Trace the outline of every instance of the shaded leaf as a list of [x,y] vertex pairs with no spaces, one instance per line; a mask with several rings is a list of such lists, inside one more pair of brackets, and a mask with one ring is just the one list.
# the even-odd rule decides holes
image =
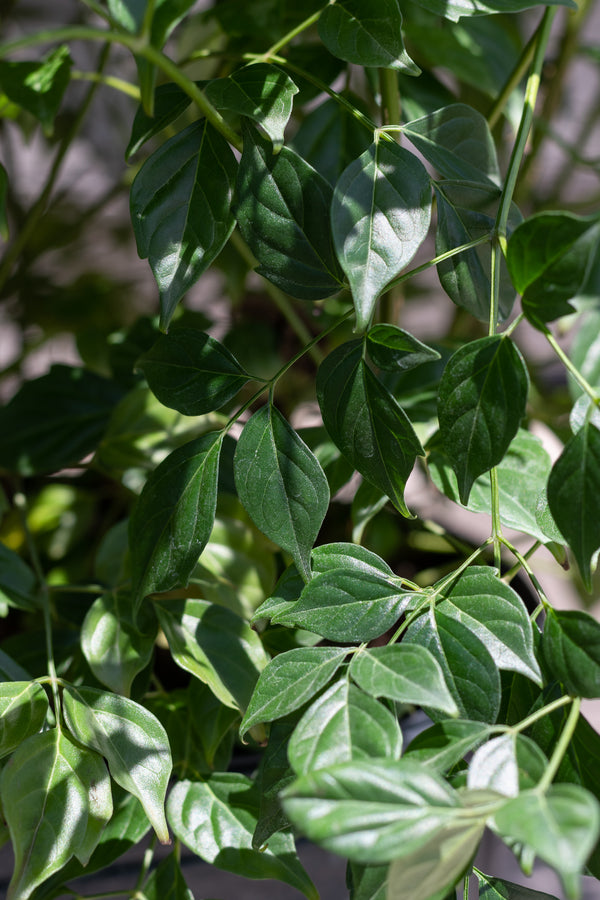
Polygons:
[[5,681],[0,684],[0,757],[7,755],[17,748],[28,737],[38,732],[44,723],[48,707],[48,701],[47,696],[42,686],[34,682],[22,681]]
[[26,610],[32,610],[38,606],[37,587],[37,579],[33,571],[20,556],[0,541],[0,600],[11,606]]
[[294,778],[294,773],[288,761],[288,742],[296,724],[297,716],[292,714],[275,722],[270,726],[268,743],[263,753],[255,782],[260,797],[259,806],[259,815],[252,838],[253,849],[260,850],[267,845],[272,835],[283,830],[289,831],[291,827],[290,823],[281,806],[279,794]]
[[46,134],[52,134],[54,121],[70,79],[70,71],[72,63],[68,47],[63,45],[51,51],[39,61],[27,61],[11,62],[0,59],[0,89],[15,104],[28,112],[40,121]]
[[368,9],[358,0],[339,0],[334,5],[330,4],[324,8],[318,22],[319,36],[327,48],[334,56],[359,65],[394,69],[418,76],[420,69],[410,58],[405,50],[402,38],[402,17],[398,0],[370,0]]
[[487,875],[477,869],[473,869],[476,875],[479,883],[479,897],[483,900],[558,900],[552,895],[531,889],[522,885]]
[[376,324],[368,330],[366,344],[369,355],[374,364],[379,368],[390,372],[406,371],[427,362],[440,359],[440,355],[437,351],[421,342],[410,333],[390,324]]
[[131,134],[125,153],[125,159],[129,160],[146,142],[166,128],[180,116],[189,106],[192,100],[176,83],[166,83],[158,86],[154,92],[153,115],[149,116],[142,105],[138,107],[133,122]]
[[489,736],[491,730],[489,726],[481,723],[465,720],[449,720],[435,724],[416,735],[410,743],[405,752],[405,757],[424,762],[438,771],[443,772],[447,771],[462,760],[466,754],[472,751],[484,740]]
[[546,756],[535,743],[524,735],[514,732],[494,737],[476,750],[469,764],[467,784],[470,789],[479,789],[486,788],[514,798],[523,790],[535,787],[543,775],[548,763]]
[[587,613],[579,610],[566,611],[547,609],[541,644],[543,657],[553,677],[562,683],[566,691],[575,696],[590,698],[600,697],[600,624]]
[[146,900],[194,900],[191,890],[187,886],[180,865],[177,852],[172,852],[151,873],[143,886],[143,895]]

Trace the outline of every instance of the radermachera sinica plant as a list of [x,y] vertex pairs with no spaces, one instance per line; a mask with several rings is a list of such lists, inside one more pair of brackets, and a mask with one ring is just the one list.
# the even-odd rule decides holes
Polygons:
[[[353,900],[441,900],[452,895],[517,900],[526,895],[503,873],[473,864],[486,827],[508,846],[525,874],[538,858],[558,872],[566,898],[579,898],[583,875],[600,876],[600,736],[581,713],[582,699],[600,697],[600,626],[590,613],[600,532],[600,230],[598,166],[584,151],[594,115],[566,140],[553,127],[574,58],[599,59],[585,37],[591,4],[524,0],[243,0],[83,0],[66,4],[64,16],[47,7],[35,28],[19,0],[7,4],[0,48],[0,135],[41,143],[49,166],[40,193],[26,201],[17,186],[18,154],[0,151],[0,224],[4,241],[0,292],[24,339],[5,367],[0,415],[1,524],[0,529],[0,806],[0,840],[12,843],[15,863],[7,900],[94,896],[71,882],[102,870],[154,830],[136,880],[119,897],[191,900],[180,865],[182,844],[210,864],[250,878],[279,879],[313,900],[319,896],[294,847],[299,835],[347,859],[347,890]],[[58,187],[101,97],[129,102],[120,176],[104,200],[129,192],[129,231],[155,277],[155,299],[144,315],[111,268],[70,281],[68,268],[82,235],[109,227],[99,204],[67,208]],[[482,542],[473,544],[457,527],[419,516],[404,488],[412,474],[447,503],[481,513]],[[27,360],[57,333],[73,334],[81,361],[31,377]],[[538,560],[568,568],[582,605],[569,610],[539,582]],[[222,296],[197,307],[191,302],[207,272],[219,273]],[[567,186],[576,169],[589,176],[590,193],[574,205]],[[416,312],[425,304],[447,324],[430,340]],[[532,334],[556,359],[551,380],[530,351]],[[425,710],[429,724],[409,742],[403,726],[415,709]],[[564,162],[550,182],[539,162],[558,143]],[[561,444],[552,459],[531,424],[539,422]],[[155,864],[152,847],[171,842],[173,848]]]

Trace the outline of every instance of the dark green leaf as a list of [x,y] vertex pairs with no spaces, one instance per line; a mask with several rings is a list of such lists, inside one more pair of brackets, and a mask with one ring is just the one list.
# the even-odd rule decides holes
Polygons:
[[161,305],[161,329],[166,330],[179,300],[215,259],[228,239],[235,224],[231,208],[237,163],[227,142],[205,119],[191,125],[165,143],[145,161],[132,184],[130,201],[132,219],[139,256],[148,258],[159,288]]
[[358,65],[399,70],[417,76],[420,70],[406,53],[402,38],[402,17],[398,0],[370,0],[368,8],[358,0],[339,0],[334,4],[326,5],[318,21],[319,36],[329,51],[335,56]]
[[480,900],[557,900],[556,896],[534,890],[525,886],[487,875],[475,868],[475,873],[479,883],[479,896]]
[[[578,326],[569,355],[575,366],[588,382],[592,386],[600,385],[600,309],[591,308],[578,317]],[[580,384],[571,378],[568,383],[571,396],[575,399],[583,394],[583,390]]]
[[562,683],[566,691],[575,696],[590,698],[600,697],[600,624],[586,612],[576,610],[566,611],[548,609],[542,635],[542,653],[547,666],[553,677]]
[[348,862],[346,879],[350,894],[350,900],[386,900],[387,892],[387,877],[390,866],[371,866]]
[[268,405],[256,412],[246,424],[239,439],[234,460],[236,486],[240,500],[258,527],[284,550],[290,553],[305,580],[310,579],[310,554],[328,508],[329,490],[326,477],[316,458],[275,407]]
[[[486,15],[494,13],[503,13],[518,12],[530,8],[533,0],[421,0],[421,4],[427,9],[438,15],[443,16],[453,21],[457,21],[463,16],[473,16]],[[573,8],[573,0],[546,0],[546,6],[558,5]]]
[[86,687],[65,686],[63,695],[65,720],[70,731],[80,743],[96,751],[106,759],[112,777],[119,785],[139,799],[148,818],[162,843],[169,843],[169,835],[164,813],[164,801],[172,766],[168,738],[161,724],[149,711],[139,704],[118,695]]
[[362,332],[369,326],[378,297],[411,260],[427,235],[431,214],[431,190],[429,177],[423,165],[416,156],[395,143],[381,138],[349,165],[342,174],[335,188],[331,212],[334,241],[337,254],[351,287],[356,313],[357,329]]
[[37,580],[33,571],[20,556],[4,544],[0,542],[0,600],[14,607],[30,611],[38,606],[37,589]]
[[7,755],[17,748],[26,738],[38,732],[43,725],[48,709],[48,700],[44,689],[38,683],[23,681],[7,682],[0,683],[0,757]]
[[173,83],[167,83],[157,87],[154,95],[153,116],[148,116],[143,107],[139,105],[134,118],[130,139],[125,152],[125,157],[128,161],[147,141],[167,127],[179,117],[190,105],[191,99],[179,86]]
[[263,139],[254,128],[245,128],[244,133],[244,149],[240,163],[237,187],[238,202],[236,216],[241,233],[258,261],[258,272],[292,296],[307,300],[318,300],[338,292],[344,280],[333,249],[330,225],[331,186],[311,166],[287,147],[275,154],[270,142]]
[[600,518],[597,513],[596,499],[600,491],[600,430],[589,421],[569,440],[552,469],[548,482],[548,502],[555,522],[576,558],[585,587],[591,592],[591,566],[593,557],[600,546]]
[[150,476],[132,512],[129,527],[133,592],[137,602],[149,593],[168,590],[177,586],[185,586],[203,548],[210,537],[215,515],[219,459],[223,438],[223,433],[210,433],[186,444],[171,453]]
[[39,120],[47,134],[52,133],[55,118],[61,103],[63,95],[70,81],[71,57],[67,46],[61,46],[51,51],[40,61],[11,62],[4,60],[0,60],[0,88],[10,100]]
[[162,861],[143,885],[143,895],[146,900],[194,900],[191,890],[187,886],[181,870],[177,852],[173,852]]
[[269,729],[268,743],[263,753],[255,782],[260,795],[259,816],[252,838],[253,849],[259,850],[266,846],[271,836],[277,832],[290,829],[290,823],[282,809],[279,797],[281,790],[294,780],[294,773],[288,761],[288,744],[298,717],[292,714],[272,723]]
[[440,359],[440,355],[437,351],[423,343],[408,332],[393,325],[387,324],[377,324],[370,328],[367,334],[367,350],[372,361],[379,368],[390,372],[406,371],[427,362]]
[[115,383],[86,370],[62,365],[54,365],[48,374],[25,383],[9,403],[0,410],[0,429],[2,436],[0,451],[0,466],[23,475],[28,475],[52,472],[76,463],[95,449],[107,426],[111,412],[122,396],[121,390]]
[[6,653],[0,649],[0,682],[11,681],[31,681],[31,677],[29,673]]
[[[252,838],[259,814],[259,800],[258,791],[252,781],[243,775],[231,772],[216,774],[204,782],[183,781],[176,784],[170,794],[167,809],[170,824],[176,836],[197,855],[218,868],[251,878],[273,878],[293,886],[311,900],[319,900],[317,892],[296,856],[293,837],[288,833],[279,832],[271,836],[267,847],[260,851],[253,849]],[[225,833],[227,842],[222,841]]]
[[403,515],[410,516],[404,501],[404,488],[417,456],[424,452],[408,418],[391,395],[366,365],[363,359],[363,341],[355,341],[342,345],[329,355],[319,369],[317,380],[317,396],[327,431],[345,456],[362,475],[386,494]]
[[289,650],[272,659],[261,674],[240,727],[240,734],[244,735],[254,724],[266,723],[284,716],[302,706],[324,687],[343,663],[347,652],[345,648],[310,647]]
[[363,690],[375,697],[385,697],[402,703],[420,705],[439,710],[454,717],[458,711],[457,705],[447,687],[441,667],[432,654],[422,646],[403,643],[362,650],[354,656],[350,666],[350,675]]
[[223,704],[234,709],[245,710],[260,673],[266,665],[268,659],[258,636],[244,620],[229,610],[203,600],[172,600],[155,604],[157,615],[168,642],[171,653],[177,664],[207,685]]
[[288,749],[289,760],[297,775],[302,775],[338,762],[379,757],[392,760],[399,759],[402,747],[402,735],[397,720],[386,707],[351,684],[345,679],[341,679],[334,684],[312,704],[299,721],[289,742]]
[[469,764],[467,785],[471,789],[489,789],[510,797],[516,797],[520,791],[535,787],[543,775],[548,763],[546,756],[534,742],[522,734],[510,732],[491,739],[476,750]]
[[7,241],[9,236],[9,230],[6,212],[6,202],[8,190],[8,175],[4,166],[0,162],[0,237]]
[[525,413],[529,382],[527,370],[519,351],[509,337],[491,336],[473,341],[456,351],[448,362],[440,382],[438,403],[440,431],[445,450],[456,474],[461,502],[467,503],[471,487],[476,478],[500,462],[504,457]]
[[436,724],[419,733],[410,743],[405,753],[406,757],[421,761],[441,772],[445,772],[461,761],[466,754],[474,750],[490,733],[490,727],[480,722],[475,722],[464,720],[448,720]]

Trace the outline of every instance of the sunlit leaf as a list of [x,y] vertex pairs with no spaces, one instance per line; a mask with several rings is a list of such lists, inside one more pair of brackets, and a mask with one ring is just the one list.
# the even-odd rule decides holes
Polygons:
[[391,324],[377,324],[370,328],[367,334],[367,350],[372,361],[379,368],[391,372],[406,371],[427,362],[440,359],[440,353],[420,341],[411,334]]
[[70,79],[70,73],[72,62],[68,47],[63,45],[51,51],[42,60],[12,62],[0,59],[0,89],[14,103],[31,114],[40,121],[46,133],[51,134],[53,129],[54,121]]
[[335,56],[358,65],[393,69],[407,72],[412,75],[418,75],[420,70],[406,53],[402,38],[402,17],[398,0],[370,0],[368,8],[358,0],[339,0],[334,4],[326,5],[318,21],[319,36],[329,51]]
[[42,686],[34,682],[14,681],[3,681],[0,685],[0,757],[7,755],[17,748],[26,738],[38,732],[43,725],[48,709],[48,698]]

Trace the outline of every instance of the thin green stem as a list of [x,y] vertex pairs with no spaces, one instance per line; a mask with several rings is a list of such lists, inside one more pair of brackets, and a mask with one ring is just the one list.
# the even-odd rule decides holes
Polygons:
[[525,318],[523,313],[520,313],[507,327],[503,332],[503,335],[507,337],[511,335],[524,318]]
[[49,593],[81,593],[97,595],[107,593],[107,587],[99,585],[91,585],[49,584],[48,589]]
[[146,0],[146,6],[140,35],[144,41],[150,41],[152,22],[154,16],[155,6],[155,0]]
[[487,115],[488,125],[491,131],[499,120],[510,97],[525,75],[531,62],[536,44],[537,35],[535,32],[530,38],[522,50],[519,58],[498,96],[494,102]]
[[153,835],[151,842],[145,851],[137,880],[135,885],[134,892],[141,890],[146,879],[154,858],[156,846],[156,836]]
[[278,52],[281,49],[291,42],[294,38],[309,28],[317,22],[323,9],[320,9],[291,30],[275,43],[263,54],[258,58],[262,61],[267,62],[272,61],[272,59]]
[[544,606],[550,606],[548,599],[540,583],[524,555],[520,553],[514,545],[503,536],[501,538],[501,543],[513,554],[520,564],[522,569],[526,572]]
[[106,8],[102,7],[96,0],[80,0],[81,4],[82,3],[96,14],[106,21],[107,23],[112,24],[111,18]]
[[523,732],[533,724],[556,710],[572,702],[573,698],[568,695],[564,695],[531,714],[514,726],[510,726],[510,732]]
[[581,703],[581,698],[575,697],[564,728],[555,747],[546,769],[536,788],[539,792],[545,792],[551,785],[570,744],[578,722]]
[[388,126],[399,126],[401,119],[401,103],[397,73],[391,69],[379,69],[379,76],[384,124]]
[[554,336],[549,330],[545,330],[544,334],[548,342],[567,369],[571,375],[596,406],[600,406],[600,396],[594,388],[589,383],[572,362],[560,346]]
[[89,81],[104,85],[115,89],[139,102],[140,100],[140,91],[137,86],[118,77],[107,75],[102,75],[96,72],[89,72],[77,70],[71,70],[70,74],[71,80]]
[[492,529],[492,534],[494,554],[494,564],[500,573],[502,560],[501,555],[502,529],[500,518],[500,497],[497,467],[493,467],[490,472],[491,507]]
[[[518,561],[501,579],[508,585],[512,580],[520,571],[522,567]],[[540,541],[536,540],[526,553],[522,555],[524,559],[528,560],[541,545]]]
[[488,538],[477,548],[454,570],[445,577],[436,585],[434,595],[436,596],[444,591],[446,587],[450,584],[481,555],[492,542],[493,538]]
[[460,246],[447,251],[416,267],[404,273],[396,279],[390,282],[386,289],[389,290],[406,281],[416,275],[454,256],[485,243],[490,241],[490,235],[484,235]]

